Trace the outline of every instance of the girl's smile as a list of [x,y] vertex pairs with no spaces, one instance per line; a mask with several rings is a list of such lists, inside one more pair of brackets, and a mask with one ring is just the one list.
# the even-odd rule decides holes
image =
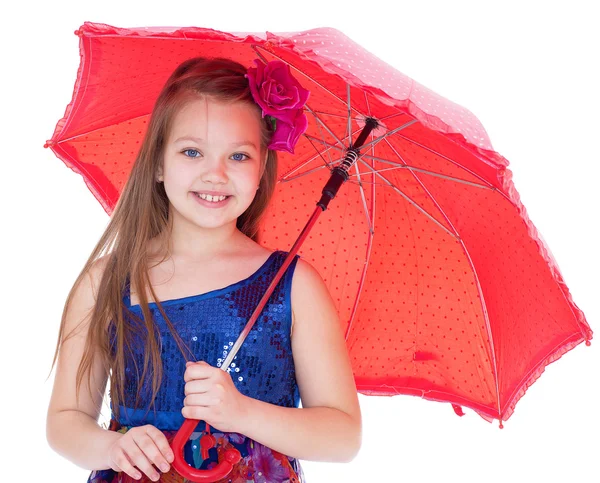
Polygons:
[[193,192],[194,196],[198,203],[209,208],[219,208],[225,206],[231,197],[232,196],[219,196],[203,195],[199,195],[197,192]]

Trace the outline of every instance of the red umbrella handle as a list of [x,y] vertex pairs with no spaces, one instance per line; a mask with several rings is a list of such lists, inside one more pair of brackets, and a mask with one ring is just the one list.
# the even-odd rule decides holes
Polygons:
[[[241,459],[241,455],[239,451],[235,449],[231,449],[226,450],[224,458],[216,467],[206,470],[199,470],[188,465],[184,458],[184,446],[200,420],[190,419],[186,419],[173,439],[172,447],[174,455],[174,460],[172,465],[180,475],[194,482],[213,482],[223,478],[231,472],[233,465]],[[201,451],[203,459],[208,459],[208,450],[214,446],[216,442],[214,436],[210,434],[210,426],[206,424],[206,434],[200,439]]]

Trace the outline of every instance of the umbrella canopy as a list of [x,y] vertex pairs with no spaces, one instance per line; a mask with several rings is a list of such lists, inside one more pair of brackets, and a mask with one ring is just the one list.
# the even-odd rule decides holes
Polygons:
[[320,271],[336,303],[359,392],[368,395],[408,394],[451,403],[460,415],[460,406],[470,407],[487,420],[507,420],[525,392],[551,362],[593,335],[583,313],[575,304],[551,252],[529,218],[516,190],[505,158],[494,151],[485,130],[473,114],[400,73],[332,27],[289,33],[228,33],[202,28],[120,28],[87,22],[75,32],[80,38],[81,61],[71,102],[46,145],[82,178],[110,216],[135,160],[156,97],[172,71],[184,60],[195,56],[229,57],[251,68],[254,59],[284,61],[295,77],[311,94],[305,107],[309,126],[296,145],[293,154],[280,152],[276,194],[260,229],[261,244],[282,250],[292,245],[309,218],[333,169],[342,163],[348,149],[369,118],[377,119],[378,125],[365,142],[347,180],[306,239],[299,253]]

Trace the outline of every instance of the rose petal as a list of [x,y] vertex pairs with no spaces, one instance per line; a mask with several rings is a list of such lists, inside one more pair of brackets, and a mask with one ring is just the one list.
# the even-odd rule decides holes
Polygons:
[[294,155],[294,148],[301,134],[305,132],[308,126],[308,122],[306,117],[302,111],[297,111],[293,124],[282,122],[279,118],[277,122],[277,128],[272,137],[269,149],[280,150],[284,150]]

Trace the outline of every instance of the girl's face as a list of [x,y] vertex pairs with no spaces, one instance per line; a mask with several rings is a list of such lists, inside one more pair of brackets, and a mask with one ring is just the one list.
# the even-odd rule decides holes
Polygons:
[[[171,212],[175,218],[182,217],[196,225],[205,228],[215,228],[236,222],[237,218],[249,207],[255,196],[262,175],[261,168],[263,164],[261,157],[266,158],[266,149],[261,154],[260,143],[260,130],[261,116],[259,110],[244,102],[224,102],[202,97],[189,102],[177,113],[164,151],[164,165],[158,173],[170,202]],[[219,192],[229,197],[224,201],[218,201],[213,194],[213,201],[198,199],[200,193]]]

